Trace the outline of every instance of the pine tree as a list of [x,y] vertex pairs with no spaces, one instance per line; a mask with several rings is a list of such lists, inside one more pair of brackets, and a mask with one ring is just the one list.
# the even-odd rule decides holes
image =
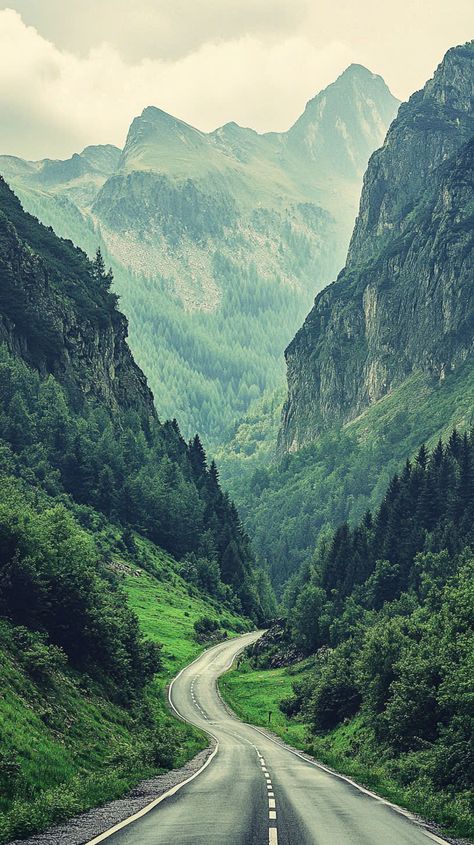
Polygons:
[[100,247],[98,247],[93,262],[92,260],[93,276],[100,289],[107,292],[110,290],[113,280],[113,273],[111,267],[107,272],[105,269],[105,264]]
[[194,477],[197,482],[201,482],[205,478],[207,469],[205,452],[198,434],[196,434],[192,441],[189,444],[188,448],[191,466]]
[[415,459],[418,466],[423,470],[425,470],[428,462],[428,452],[425,444],[422,444]]

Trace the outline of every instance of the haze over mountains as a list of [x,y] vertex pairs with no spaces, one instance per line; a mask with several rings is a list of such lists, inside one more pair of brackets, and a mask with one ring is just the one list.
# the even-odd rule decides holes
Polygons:
[[220,440],[255,398],[282,379],[282,352],[310,306],[315,293],[334,276],[343,262],[360,192],[362,176],[371,152],[381,143],[398,104],[381,78],[358,65],[352,65],[331,85],[309,102],[299,120],[285,133],[260,134],[231,122],[208,135],[152,106],[133,121],[122,152],[113,146],[90,147],[66,161],[27,162],[10,156],[0,157],[0,171],[19,195],[26,209],[92,254],[99,243],[115,271],[115,285],[130,321],[130,342],[135,355],[149,377],[161,416],[176,416],[185,433],[199,429],[210,443]]

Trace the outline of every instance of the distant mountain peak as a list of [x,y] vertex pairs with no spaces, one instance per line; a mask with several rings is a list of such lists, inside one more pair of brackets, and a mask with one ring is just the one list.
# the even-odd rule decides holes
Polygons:
[[382,78],[363,65],[356,63],[351,63],[339,76],[336,80],[346,78],[356,77],[370,79]]
[[156,106],[151,105],[144,108],[140,116],[135,119],[132,124],[136,121],[149,121],[156,125],[166,125],[171,126],[184,127],[194,132],[201,132],[196,128],[182,119],[175,116]]

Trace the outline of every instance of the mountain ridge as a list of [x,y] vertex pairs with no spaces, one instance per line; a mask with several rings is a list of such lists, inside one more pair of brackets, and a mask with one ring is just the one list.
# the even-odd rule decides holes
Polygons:
[[98,245],[114,270],[115,284],[130,322],[130,343],[141,368],[146,370],[162,416],[177,416],[188,437],[198,428],[209,444],[221,442],[234,421],[265,388],[274,389],[283,377],[282,353],[311,304],[315,292],[326,284],[341,267],[351,231],[365,163],[380,141],[398,103],[381,81],[367,70],[351,69],[321,95],[330,104],[320,125],[314,115],[286,133],[260,134],[232,123],[206,134],[155,107],[148,107],[132,122],[123,151],[105,147],[89,149],[65,162],[25,165],[0,157],[0,167],[29,211],[93,255]]

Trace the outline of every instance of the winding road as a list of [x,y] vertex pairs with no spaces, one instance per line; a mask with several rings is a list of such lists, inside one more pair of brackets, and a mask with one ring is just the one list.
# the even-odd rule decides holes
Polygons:
[[89,845],[105,841],[110,845],[427,845],[429,840],[445,844],[444,840],[426,831],[412,818],[348,780],[312,763],[259,730],[240,721],[227,710],[219,696],[216,680],[230,665],[240,651],[258,638],[259,633],[251,633],[211,648],[178,675],[170,689],[170,705],[183,718],[211,734],[217,741],[216,749],[201,770],[186,782],[160,798],[133,820],[128,820],[92,841]]

